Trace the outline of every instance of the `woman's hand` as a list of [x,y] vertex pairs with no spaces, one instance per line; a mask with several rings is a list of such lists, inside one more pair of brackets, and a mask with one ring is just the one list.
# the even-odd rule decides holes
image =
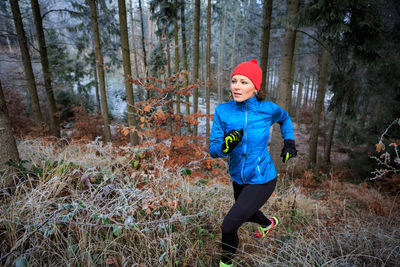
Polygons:
[[243,129],[239,130],[241,131],[235,130],[230,130],[224,137],[224,142],[222,145],[222,149],[224,153],[230,153],[237,145],[241,140],[243,135]]
[[285,140],[284,141],[284,146],[281,153],[282,160],[285,164],[290,158],[296,157],[297,153],[297,151],[295,145],[295,141],[291,139],[287,139]]

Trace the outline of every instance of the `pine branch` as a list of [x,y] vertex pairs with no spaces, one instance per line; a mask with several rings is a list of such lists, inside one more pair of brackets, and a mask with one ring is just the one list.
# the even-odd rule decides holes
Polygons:
[[45,16],[52,12],[66,12],[76,14],[76,15],[80,15],[81,13],[71,10],[67,9],[52,9],[54,10],[50,10],[44,13],[43,14],[41,17],[42,21],[43,20]]

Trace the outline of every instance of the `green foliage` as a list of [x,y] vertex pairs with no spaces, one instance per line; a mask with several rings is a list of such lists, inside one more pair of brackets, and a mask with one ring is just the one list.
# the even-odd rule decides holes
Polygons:
[[182,169],[182,174],[186,176],[192,175],[191,174],[191,170],[189,169],[184,168],[186,169]]
[[[379,6],[377,2],[372,0],[341,0],[337,1],[323,0],[312,0],[305,8],[300,11],[297,21],[300,25],[309,26],[317,26],[319,34],[328,46],[339,52],[343,49],[351,52],[355,59],[367,62],[375,60],[379,58],[378,50],[382,47],[383,40],[382,35],[382,23],[379,11]],[[334,53],[336,55],[341,53]]]
[[155,77],[159,77],[165,73],[165,67],[167,63],[165,52],[163,48],[162,44],[158,43],[156,47],[152,51],[151,55],[150,56],[150,64],[151,72]]
[[158,36],[162,36],[163,34],[167,34],[167,37],[171,37],[173,33],[173,25],[174,27],[173,20],[176,16],[177,18],[177,11],[174,6],[173,1],[153,0],[151,0],[150,3],[151,19],[156,21],[157,25],[156,35]]
[[6,165],[11,167],[15,167],[22,175],[27,175],[29,173],[28,169],[23,165],[29,161],[25,160],[21,160],[17,162],[16,162],[12,160],[9,160],[5,162]]

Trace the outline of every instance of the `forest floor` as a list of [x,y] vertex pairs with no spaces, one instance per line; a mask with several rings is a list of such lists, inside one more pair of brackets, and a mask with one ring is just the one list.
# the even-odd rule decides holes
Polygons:
[[[16,261],[29,262],[29,266],[217,266],[220,255],[220,226],[225,215],[233,203],[233,193],[226,167],[226,161],[219,159],[211,159],[206,151],[173,137],[167,142],[149,144],[138,147],[104,145],[100,142],[53,140],[46,138],[25,138],[18,141],[18,148],[24,163],[15,167],[19,170],[12,187],[1,186],[0,205],[0,258],[12,251],[0,264],[11,267]],[[280,224],[264,241],[255,237],[256,224],[245,223],[239,230],[240,243],[236,260],[238,266],[397,266],[400,261],[400,207],[398,197],[380,192],[366,183],[354,184],[347,182],[353,170],[333,166],[315,175],[305,167],[308,145],[307,128],[302,125],[295,125],[296,141],[300,152],[298,157],[288,163],[279,175],[277,187],[271,198],[261,210],[266,214],[279,217]],[[347,158],[335,148],[332,159],[335,163]]]

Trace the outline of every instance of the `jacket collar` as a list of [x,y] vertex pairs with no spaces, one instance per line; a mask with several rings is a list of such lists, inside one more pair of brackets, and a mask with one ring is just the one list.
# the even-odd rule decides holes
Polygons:
[[258,103],[256,96],[253,96],[253,97],[242,102],[236,102],[235,100],[236,106],[237,106],[239,110],[247,108],[246,107],[246,103],[248,109],[252,109],[256,107]]

